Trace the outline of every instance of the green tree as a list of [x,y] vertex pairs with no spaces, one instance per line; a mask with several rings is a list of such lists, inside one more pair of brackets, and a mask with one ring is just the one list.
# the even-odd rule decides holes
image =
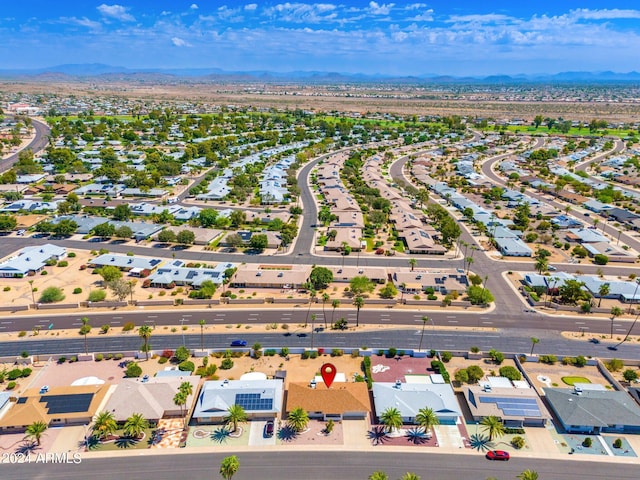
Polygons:
[[104,282],[108,284],[108,283],[118,279],[122,278],[122,271],[118,268],[114,266],[110,265],[106,265],[97,269],[97,273],[102,277]]
[[434,426],[439,424],[439,420],[433,409],[426,407],[419,410],[415,418],[416,424],[422,427],[426,433]]
[[330,297],[328,293],[324,292],[322,295],[322,305],[325,330],[327,327],[327,320],[325,311],[325,307],[326,303],[330,300]]
[[531,348],[530,355],[533,355],[533,353],[535,345],[539,343],[540,342],[539,338],[534,337],[530,337],[532,338],[530,339],[532,344]]
[[224,418],[225,423],[228,425],[232,425],[232,432],[237,432],[238,423],[242,423],[247,421],[248,417],[243,407],[237,404],[229,406],[227,410],[227,414]]
[[114,210],[113,217],[116,220],[121,221],[125,221],[130,220],[133,216],[130,206],[125,203],[116,206]]
[[613,308],[612,306],[610,313],[611,319],[610,326],[611,324],[610,331],[610,338],[613,338],[613,330],[615,318],[622,315],[623,313],[622,309],[616,306],[614,306]]
[[175,243],[176,241],[176,235],[174,231],[169,229],[164,229],[158,233],[156,237],[159,242],[166,243]]
[[476,365],[471,365],[466,369],[467,371],[468,378],[470,383],[475,383],[481,379],[484,375],[482,368]]
[[468,287],[467,294],[470,302],[474,305],[485,305],[494,301],[494,297],[488,289],[481,287],[472,285]]
[[549,264],[548,260],[544,257],[538,257],[540,258],[536,258],[535,267],[534,265],[535,270],[539,272],[539,274],[541,274],[546,271],[547,271]]
[[309,417],[307,411],[300,407],[296,407],[289,412],[287,420],[290,426],[294,431],[299,432],[303,431],[306,427],[309,421]]
[[109,238],[115,235],[115,228],[113,224],[106,222],[96,226],[93,230],[93,234],[98,237]]
[[152,334],[152,327],[147,325],[140,326],[138,331],[139,337],[143,339],[142,349],[145,353],[147,362],[149,358],[149,351],[150,349],[149,340]]
[[379,293],[381,297],[381,298],[390,299],[394,298],[398,293],[398,291],[394,284],[390,281],[386,283],[385,287],[382,288]]
[[249,245],[251,248],[261,252],[268,247],[268,238],[266,234],[253,234],[250,239]]
[[389,433],[393,431],[401,428],[403,424],[403,420],[400,411],[396,408],[390,407],[383,411],[380,417],[381,421],[385,427],[385,430]]
[[119,278],[114,280],[107,283],[107,286],[118,300],[118,301],[122,301],[132,294],[133,282],[125,280],[123,278]]
[[420,480],[421,477],[418,475],[412,472],[407,472],[399,479],[402,480]]
[[211,228],[215,226],[218,215],[218,211],[214,209],[206,208],[199,212],[198,219],[201,226],[205,228]]
[[204,327],[206,324],[206,320],[202,319],[198,321],[200,322],[199,323],[201,332],[200,333],[200,337],[201,351],[205,350],[204,349]]
[[186,245],[193,245],[195,242],[195,233],[189,230],[182,230],[177,233],[176,238],[176,239],[179,244]]
[[602,300],[602,298],[607,296],[610,292],[610,284],[608,283],[602,283],[599,288],[598,292],[599,296],[598,308],[600,308]]
[[133,234],[133,232],[131,228],[127,226],[121,226],[115,230],[114,235],[118,238],[124,239],[128,239],[132,238]]
[[7,232],[11,231],[15,229],[17,225],[17,221],[15,217],[14,216],[6,215],[0,215],[0,231],[3,232]]
[[41,444],[41,440],[42,436],[49,426],[43,421],[36,421],[26,427],[25,432],[25,438],[30,439],[34,439],[39,447]]
[[408,261],[411,268],[412,273],[413,272],[415,267],[417,264],[418,263],[416,259],[414,258],[410,258],[409,261]]
[[224,480],[231,480],[234,475],[238,472],[240,465],[238,458],[234,455],[223,458],[221,463],[219,472]]
[[125,372],[125,376],[128,378],[135,378],[140,377],[141,374],[142,376],[142,368],[135,362],[130,362],[127,366]]
[[357,296],[354,300],[354,306],[356,307],[357,311],[356,323],[356,327],[359,327],[359,318],[360,310],[364,305],[364,298],[361,296]]
[[85,355],[88,355],[87,334],[90,333],[92,327],[91,326],[89,322],[89,318],[85,317],[84,316],[81,320],[82,324],[79,333],[84,336],[84,345]]
[[238,210],[234,210],[229,216],[229,218],[231,222],[231,226],[236,229],[245,223],[246,223],[246,214],[242,211]]
[[516,207],[514,211],[514,223],[522,232],[528,228],[530,222],[529,218],[531,214],[529,203],[525,202]]
[[118,426],[113,413],[107,411],[103,411],[98,413],[95,419],[93,427],[93,435],[100,439],[105,439],[111,435],[117,430]]
[[544,120],[542,115],[536,115],[533,120],[533,123],[536,129],[542,124]]
[[388,476],[385,472],[381,471],[375,471],[369,475],[368,480],[388,480]]
[[590,299],[590,294],[583,289],[585,283],[575,280],[566,280],[558,289],[561,301],[564,303],[575,305],[580,301]]
[[628,369],[623,372],[623,378],[628,382],[632,382],[638,379],[638,372],[632,369]]
[[365,276],[356,276],[351,279],[350,284],[350,291],[355,295],[359,295],[372,292],[375,288],[375,284]]
[[332,300],[332,309],[333,307],[332,315],[332,319],[331,323],[334,324],[335,311],[340,305],[341,301],[337,299],[333,299],[335,300]]
[[319,266],[315,266],[312,270],[309,277],[310,282],[316,290],[325,289],[333,280],[333,275],[332,271],[325,267]]
[[500,418],[495,416],[487,416],[482,419],[480,423],[482,427],[483,431],[489,435],[489,440],[491,441],[495,438],[499,438],[505,434],[505,429],[503,424]]
[[77,223],[71,220],[67,219],[62,219],[56,223],[51,226],[51,231],[55,236],[62,237],[67,237],[71,235],[76,231],[78,227]]
[[454,376],[454,379],[461,384],[469,381],[469,378],[468,373],[466,369],[460,369],[458,370],[457,370]]
[[501,377],[503,377],[507,378],[512,381],[518,381],[522,378],[520,373],[517,368],[507,365],[509,366],[504,366],[499,369],[499,373]]
[[141,413],[135,413],[127,418],[123,426],[123,432],[125,437],[136,438],[141,437],[143,433],[149,426],[148,422]]

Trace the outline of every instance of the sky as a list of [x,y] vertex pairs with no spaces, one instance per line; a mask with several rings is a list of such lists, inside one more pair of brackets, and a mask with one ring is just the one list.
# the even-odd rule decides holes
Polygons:
[[301,1],[279,2],[228,0],[118,0],[114,3],[98,0],[44,0],[12,1],[4,0],[0,12],[0,69],[31,69],[66,64],[99,63],[136,69],[217,68],[227,71],[313,71],[397,75],[453,75],[536,74],[569,71],[640,71],[640,1],[636,0],[526,0],[444,0],[417,2],[353,0],[317,3]]

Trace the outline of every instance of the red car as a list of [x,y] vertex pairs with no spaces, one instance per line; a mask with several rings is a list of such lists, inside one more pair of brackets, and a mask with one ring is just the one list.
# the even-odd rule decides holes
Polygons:
[[492,460],[500,460],[507,461],[510,459],[510,455],[508,452],[500,450],[495,450],[487,452],[486,457],[487,459]]

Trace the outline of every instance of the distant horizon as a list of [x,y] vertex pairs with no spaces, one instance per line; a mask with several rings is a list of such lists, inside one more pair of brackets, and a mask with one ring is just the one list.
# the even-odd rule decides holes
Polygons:
[[582,0],[579,8],[569,8],[562,3],[546,0],[530,3],[496,0],[492,3],[469,0],[420,2],[357,0],[345,0],[339,3],[295,1],[235,1],[159,0],[119,0],[111,4],[101,0],[67,1],[32,0],[28,2],[8,2],[0,15],[0,56],[3,70],[37,70],[59,65],[98,64],[117,66],[133,70],[218,69],[235,72],[266,71],[277,73],[300,72],[324,72],[350,75],[483,77],[497,75],[552,75],[562,72],[640,72],[640,7],[636,0]]

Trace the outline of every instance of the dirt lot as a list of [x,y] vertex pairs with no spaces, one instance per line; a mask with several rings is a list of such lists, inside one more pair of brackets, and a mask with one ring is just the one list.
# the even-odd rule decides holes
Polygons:
[[563,381],[562,377],[583,377],[591,383],[605,386],[607,388],[611,388],[610,384],[599,372],[596,366],[577,367],[558,363],[551,365],[540,363],[528,362],[524,364],[525,370],[531,379],[535,387],[540,394],[543,394],[542,388],[549,387],[571,388],[572,387]]

